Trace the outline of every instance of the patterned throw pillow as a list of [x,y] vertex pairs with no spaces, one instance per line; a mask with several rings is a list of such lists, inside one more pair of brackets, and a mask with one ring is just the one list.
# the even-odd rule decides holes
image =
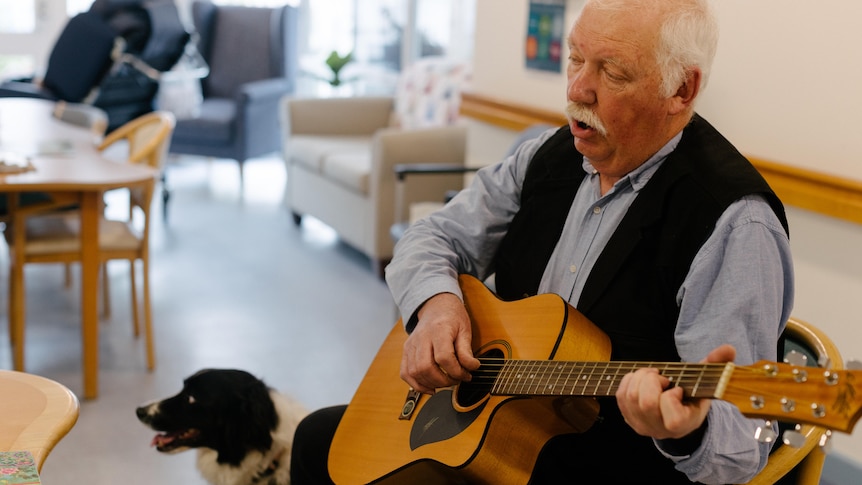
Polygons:
[[427,57],[418,60],[403,72],[399,78],[395,95],[395,126],[405,129],[450,125],[457,120],[461,98],[461,93],[466,87],[470,79],[469,69],[464,63],[441,57]]

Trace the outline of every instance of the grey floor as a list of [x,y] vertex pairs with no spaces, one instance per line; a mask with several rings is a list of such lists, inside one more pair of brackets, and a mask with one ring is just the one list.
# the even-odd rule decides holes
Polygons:
[[[134,410],[139,403],[178,392],[184,377],[204,367],[242,368],[256,374],[272,386],[296,397],[311,409],[348,401],[396,317],[386,285],[373,275],[367,259],[340,242],[330,228],[310,219],[297,228],[281,204],[285,174],[279,158],[253,159],[246,164],[245,188],[241,197],[236,162],[187,158],[173,161],[168,172],[173,194],[167,226],[155,216],[151,246],[153,306],[158,365],[154,372],[146,371],[142,340],[132,338],[127,265],[119,261],[110,265],[112,315],[100,324],[100,397],[82,402],[78,423],[49,456],[41,472],[45,485],[86,484],[204,484],[195,471],[193,452],[162,456],[148,446],[153,434],[136,420]],[[58,380],[78,395],[82,391],[78,287],[63,288],[61,266],[47,265],[27,268],[27,371]],[[6,290],[0,292],[0,368],[12,368],[5,318]],[[8,254],[5,247],[0,252],[0,287],[6,288]],[[119,198],[108,199],[112,211],[124,210]],[[162,207],[157,201],[153,212],[159,216]]]

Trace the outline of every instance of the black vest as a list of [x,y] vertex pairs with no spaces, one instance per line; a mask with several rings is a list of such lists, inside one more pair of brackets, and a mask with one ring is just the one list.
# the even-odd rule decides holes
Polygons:
[[[756,169],[705,120],[696,115],[686,128],[678,145],[641,191],[602,252],[588,278],[576,308],[609,335],[612,345],[612,360],[679,361],[673,336],[679,311],[674,298],[697,252],[712,232],[718,218],[732,202],[751,194],[762,194],[770,204],[786,230],[788,226],[782,204]],[[585,175],[582,166],[583,156],[575,149],[572,135],[566,125],[542,145],[532,159],[522,189],[521,206],[499,248],[495,260],[496,290],[502,299],[513,300],[536,294],[545,267],[558,241],[574,197]],[[650,439],[638,436],[624,424],[613,399],[602,401],[602,422],[583,435],[561,438],[553,442],[563,443],[564,454],[576,453],[593,462],[589,467],[603,470],[598,476],[609,480],[608,469],[624,473],[626,469],[652,473],[656,483],[685,483],[684,477],[673,469],[672,463],[659,455]]]

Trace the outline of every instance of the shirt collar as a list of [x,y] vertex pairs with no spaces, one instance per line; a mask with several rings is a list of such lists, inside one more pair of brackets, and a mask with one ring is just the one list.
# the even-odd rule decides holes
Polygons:
[[[630,184],[635,192],[639,191],[648,183],[652,176],[658,169],[667,156],[675,150],[682,136],[682,131],[680,131],[644,163],[627,174],[614,185],[619,186],[622,184]],[[596,171],[588,159],[584,156],[582,165],[585,172],[590,175],[597,175]]]

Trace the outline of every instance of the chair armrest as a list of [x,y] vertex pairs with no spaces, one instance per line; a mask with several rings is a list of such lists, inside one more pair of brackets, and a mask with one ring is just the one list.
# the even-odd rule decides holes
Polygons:
[[291,90],[291,81],[285,78],[270,78],[247,83],[241,86],[237,95],[240,103],[243,104],[251,102],[275,102]]
[[15,81],[4,81],[0,87],[0,97],[24,97],[44,99],[54,100],[58,98],[52,91],[38,83]]
[[281,116],[286,138],[292,134],[315,135],[370,136],[379,130],[389,126],[395,100],[391,97],[312,98],[296,98],[288,96],[282,99]]
[[468,173],[473,172],[478,170],[482,167],[469,167],[459,164],[433,163],[422,163],[420,164],[395,164],[394,169],[398,181],[404,181],[407,175],[414,174],[439,174]]

